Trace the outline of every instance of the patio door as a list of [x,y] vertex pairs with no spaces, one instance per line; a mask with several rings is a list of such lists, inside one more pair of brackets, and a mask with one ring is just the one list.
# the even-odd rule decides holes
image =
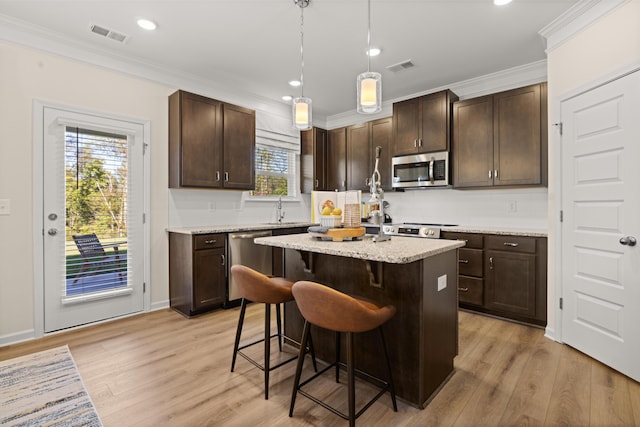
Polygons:
[[142,311],[144,307],[144,185],[144,124],[45,106],[43,112],[43,195],[44,333]]

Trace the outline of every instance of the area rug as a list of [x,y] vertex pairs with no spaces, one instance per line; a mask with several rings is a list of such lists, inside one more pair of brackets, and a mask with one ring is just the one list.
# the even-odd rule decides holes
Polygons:
[[56,348],[4,361],[0,362],[0,426],[103,426],[86,390],[71,354],[67,346]]

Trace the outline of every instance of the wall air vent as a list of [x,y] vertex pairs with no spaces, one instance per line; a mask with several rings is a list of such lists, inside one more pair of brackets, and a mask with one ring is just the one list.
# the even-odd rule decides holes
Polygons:
[[116,41],[122,43],[126,42],[129,37],[125,34],[115,31],[109,29],[98,25],[92,24],[90,27],[91,32],[99,35]]
[[387,69],[393,72],[397,72],[403,70],[413,67],[414,67],[414,65],[411,60],[412,59],[409,59],[386,67]]

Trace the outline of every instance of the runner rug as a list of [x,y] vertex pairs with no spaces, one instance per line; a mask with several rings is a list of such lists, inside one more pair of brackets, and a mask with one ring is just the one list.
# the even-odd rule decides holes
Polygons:
[[64,346],[0,362],[0,426],[103,426],[94,406],[85,388],[76,366],[67,346]]

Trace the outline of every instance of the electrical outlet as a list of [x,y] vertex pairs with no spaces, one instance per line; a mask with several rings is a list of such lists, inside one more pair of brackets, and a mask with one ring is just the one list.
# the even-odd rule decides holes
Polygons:
[[517,211],[517,201],[509,201],[508,204],[508,212],[511,213],[516,213]]
[[0,215],[10,215],[10,199],[0,199]]
[[438,291],[440,291],[444,290],[447,286],[447,274],[438,277]]

